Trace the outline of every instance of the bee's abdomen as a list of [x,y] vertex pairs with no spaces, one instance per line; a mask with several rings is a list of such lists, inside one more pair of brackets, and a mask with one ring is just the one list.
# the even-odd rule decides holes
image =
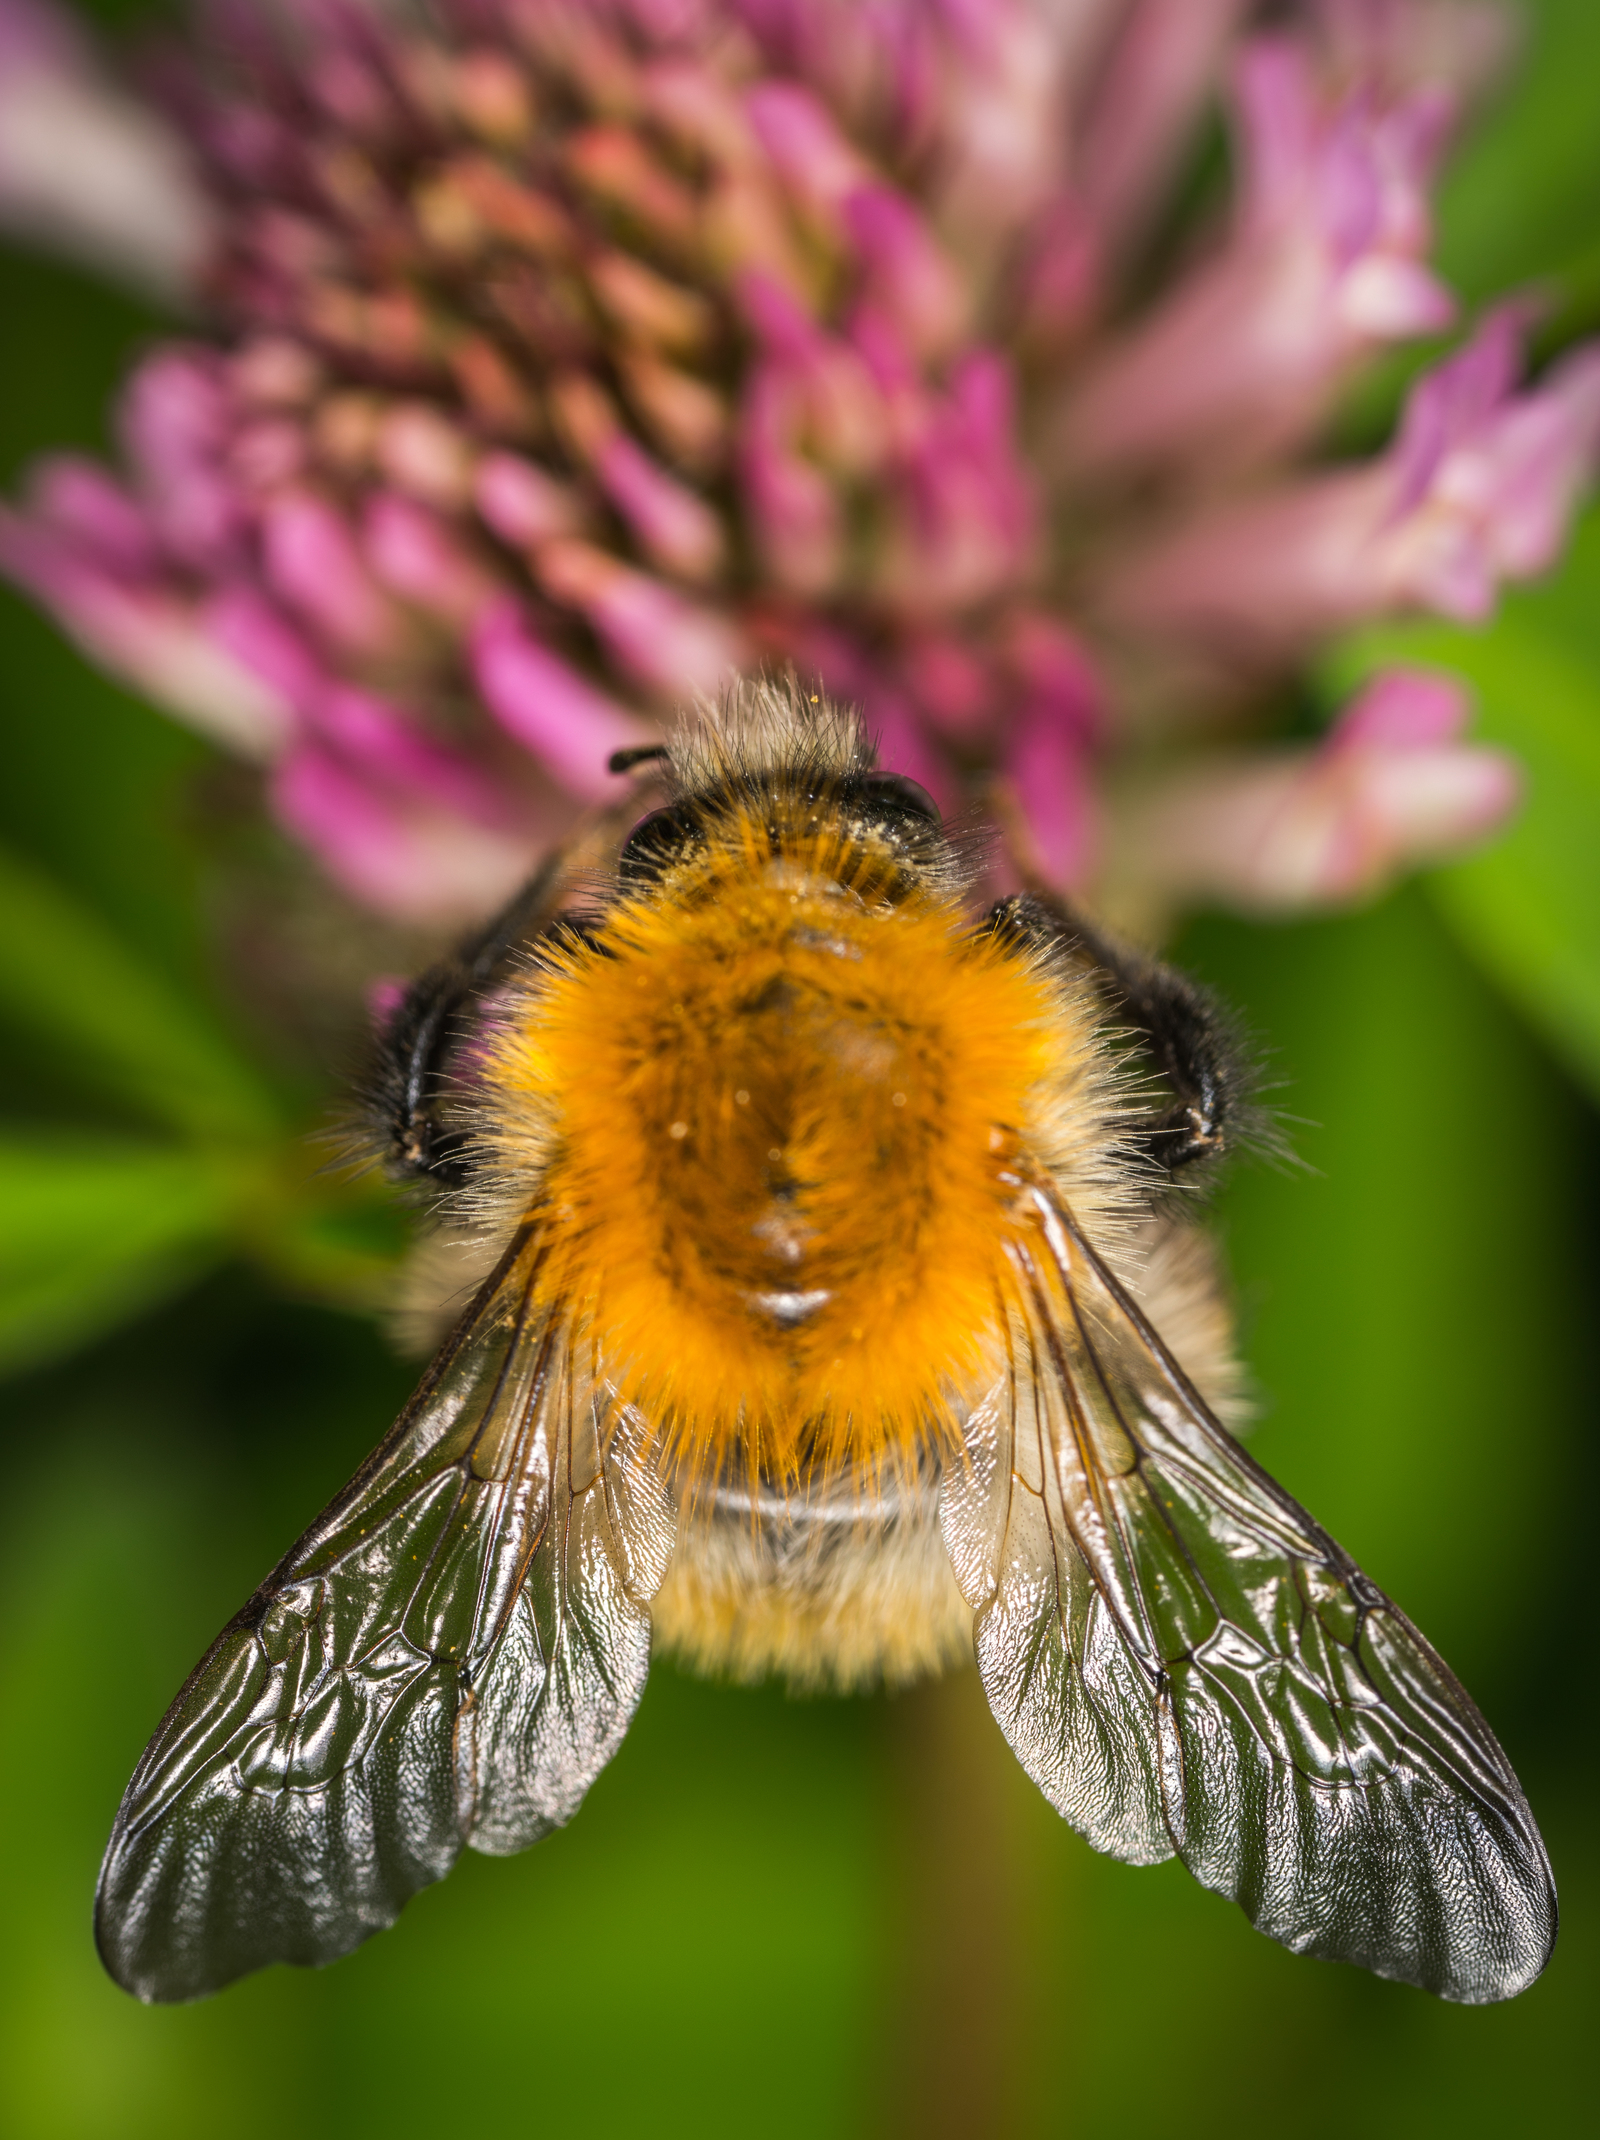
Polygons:
[[875,1684],[900,1685],[942,1670],[970,1656],[972,1614],[956,1585],[938,1527],[938,1466],[927,1461],[919,1478],[890,1488],[841,1476],[817,1496],[797,1488],[764,1495],[704,1494],[685,1511],[673,1561],[651,1611],[656,1644],[698,1671],[751,1682],[777,1674],[796,1686],[844,1691]]

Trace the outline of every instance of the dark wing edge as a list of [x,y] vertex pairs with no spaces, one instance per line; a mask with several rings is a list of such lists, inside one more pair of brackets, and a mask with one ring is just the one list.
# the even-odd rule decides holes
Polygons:
[[966,1460],[947,1473],[942,1520],[957,1579],[975,1611],[975,1649],[990,1705],[1026,1771],[1095,1848],[1140,1863],[1177,1853],[1202,1884],[1237,1901],[1257,1928],[1297,1952],[1354,1963],[1466,2004],[1505,1999],[1527,1988],[1548,1961],[1558,1923],[1553,1878],[1538,1830],[1509,1763],[1470,1697],[1412,1623],[1219,1423],[1053,1191],[1029,1189],[1034,1222],[1012,1253],[1018,1280],[1007,1372],[965,1424]]
[[568,1819],[620,1742],[642,1693],[649,1659],[649,1609],[675,1542],[676,1516],[647,1423],[610,1388],[562,1305],[539,1296],[543,1251],[535,1228],[520,1229],[389,1435],[217,1638],[158,1727],[121,1802],[95,1901],[97,1945],[110,1975],[144,2001],[195,1999],[270,1961],[320,1966],[394,1921],[407,1899],[448,1871],[465,1845],[499,1855],[523,1848]]

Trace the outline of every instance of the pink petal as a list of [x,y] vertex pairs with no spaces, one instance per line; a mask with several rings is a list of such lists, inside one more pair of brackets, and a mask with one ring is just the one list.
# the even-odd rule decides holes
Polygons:
[[314,724],[318,738],[334,747],[348,766],[376,779],[399,796],[413,796],[486,827],[503,827],[510,822],[507,797],[490,774],[463,754],[422,733],[413,720],[393,704],[347,685],[328,690],[317,709]]
[[1374,679],[1319,746],[1309,751],[1280,750],[1199,765],[1131,804],[1122,827],[1122,866],[1171,898],[1189,902],[1219,900],[1255,913],[1344,904],[1375,893],[1407,867],[1448,858],[1479,842],[1505,822],[1522,790],[1518,768],[1502,753],[1457,741],[1466,698],[1452,679],[1418,672],[1397,672]]
[[829,476],[795,450],[791,441],[798,426],[797,389],[776,367],[761,367],[747,384],[741,427],[739,467],[742,488],[766,568],[780,586],[797,595],[815,597],[833,585],[842,567],[844,527],[841,501]]
[[1440,332],[1452,322],[1456,309],[1454,298],[1445,285],[1429,270],[1417,262],[1376,255],[1358,261],[1341,279],[1338,298],[1340,320],[1351,332],[1376,341],[1402,340]]
[[313,492],[287,492],[265,504],[260,523],[267,582],[272,589],[336,645],[358,656],[388,653],[403,645],[403,624],[389,599],[381,593],[367,569],[352,531],[336,507]]
[[1115,247],[1140,228],[1185,146],[1214,85],[1222,51],[1250,0],[1134,0],[1086,116],[1079,164],[1087,214],[1101,239]]
[[498,907],[528,874],[535,856],[532,839],[492,832],[478,824],[413,800],[403,801],[351,768],[329,745],[311,741],[296,748],[276,770],[272,786],[273,810],[285,827],[319,856],[330,875],[356,900],[402,918],[429,922],[478,920]]
[[844,202],[846,221],[862,267],[862,301],[893,321],[911,348],[923,357],[946,351],[962,331],[968,309],[966,295],[953,264],[935,238],[923,214],[903,193],[882,184],[860,185]]
[[1029,705],[1037,708],[1043,717],[1085,746],[1098,741],[1104,723],[1106,690],[1081,639],[1055,618],[1024,609],[1011,620],[1004,640],[1006,664]]
[[1393,454],[1397,477],[1396,515],[1404,514],[1425,497],[1450,454],[1473,441],[1504,404],[1516,383],[1529,308],[1518,303],[1499,306],[1486,315],[1469,342],[1424,375],[1409,394]]
[[362,532],[365,555],[381,584],[455,630],[466,630],[498,591],[499,582],[451,524],[409,499],[381,492],[369,496],[363,514]]
[[74,455],[48,457],[33,471],[29,487],[29,503],[41,519],[106,568],[136,579],[160,570],[159,550],[146,513],[121,484],[99,465]]
[[898,665],[906,688],[922,715],[938,732],[954,740],[976,741],[993,719],[996,710],[997,680],[990,663],[956,637],[932,631],[915,635]]
[[1042,708],[1035,707],[1018,722],[1006,746],[1002,765],[1033,840],[1037,861],[1049,880],[1066,888],[1082,884],[1092,871],[1098,844],[1092,785],[1082,743]]
[[587,520],[582,501],[573,491],[535,464],[505,451],[487,454],[476,469],[475,501],[482,519],[502,540],[519,549],[557,537],[582,532]]
[[745,651],[742,638],[730,618],[690,602],[650,576],[627,567],[592,545],[570,541],[546,545],[537,555],[536,568],[543,587],[556,601],[582,612],[620,665],[674,696],[713,691],[741,666]]
[[725,545],[721,521],[704,499],[671,476],[625,433],[618,431],[602,450],[596,467],[599,481],[655,563],[685,579],[704,581],[715,577],[723,561]]
[[1191,459],[1201,466],[1263,458],[1310,436],[1354,364],[1385,340],[1435,331],[1453,315],[1452,297],[1425,263],[1431,223],[1428,194],[1449,105],[1431,88],[1386,104],[1359,78],[1336,89],[1318,72],[1303,41],[1286,34],[1255,38],[1244,47],[1235,66],[1235,108],[1245,167],[1244,196],[1235,233],[1223,250],[1200,262],[1092,362],[1058,418],[1064,451],[1074,466],[1099,475]]
[[513,602],[501,601],[480,622],[470,646],[473,672],[489,709],[511,735],[535,754],[570,792],[586,800],[610,800],[616,793],[615,781],[607,770],[607,759],[615,751],[658,740],[643,722],[581,677],[569,665],[535,638],[525,617]]
[[440,410],[425,402],[402,402],[387,412],[380,423],[376,447],[379,466],[396,488],[444,511],[454,511],[465,505],[473,494],[475,453],[461,430]]
[[1251,665],[1292,660],[1325,635],[1386,611],[1393,602],[1393,579],[1382,541],[1394,485],[1382,463],[1365,469],[1314,476],[1255,498],[1200,513],[1109,562],[1097,592],[1098,605],[1121,628],[1201,641],[1227,661]]
[[249,758],[268,759],[284,746],[295,726],[293,706],[229,652],[198,605],[183,591],[158,582],[126,579],[41,524],[0,510],[0,570],[38,599],[97,664],[225,747]]
[[1439,671],[1405,668],[1384,671],[1374,678],[1342,712],[1329,736],[1334,749],[1422,750],[1453,743],[1465,729],[1471,713],[1470,697],[1460,679]]
[[863,183],[869,171],[858,151],[845,139],[827,108],[805,89],[791,82],[769,80],[756,83],[745,95],[745,110],[756,137],[789,194],[814,215],[831,219],[849,193]]
[[242,522],[241,501],[221,462],[233,419],[220,362],[211,351],[169,344],[141,363],[124,389],[119,412],[119,432],[142,493],[165,544],[184,562],[205,570],[233,549]]
[[208,629],[223,648],[302,715],[314,709],[329,684],[320,659],[301,632],[249,582],[220,583],[207,597],[204,612]]

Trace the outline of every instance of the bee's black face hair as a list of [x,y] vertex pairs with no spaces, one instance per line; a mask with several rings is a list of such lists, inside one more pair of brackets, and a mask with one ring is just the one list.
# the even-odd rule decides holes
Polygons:
[[669,758],[670,750],[666,744],[653,744],[623,749],[613,752],[607,760],[607,771],[613,775],[622,775],[644,764]]
[[930,794],[916,782],[907,776],[890,771],[874,771],[847,777],[841,785],[841,800],[890,828],[923,825],[942,826],[941,811]]
[[663,871],[697,844],[702,813],[695,801],[689,798],[651,810],[633,829],[622,846],[617,862],[617,876],[625,888],[634,889],[657,879]]
[[[829,804],[915,858],[925,851],[930,855],[943,843],[942,819],[937,803],[918,783],[896,772],[867,769],[817,781],[815,801]],[[691,852],[724,805],[759,792],[770,783],[761,773],[743,773],[723,784],[698,789],[649,812],[632,830],[618,854],[617,877],[631,891],[657,880],[666,869]]]

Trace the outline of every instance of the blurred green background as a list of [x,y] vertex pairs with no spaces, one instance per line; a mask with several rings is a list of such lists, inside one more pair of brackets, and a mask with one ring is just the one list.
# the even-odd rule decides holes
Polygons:
[[[1597,1978],[1594,1676],[1586,1607],[1597,1428],[1591,1333],[1600,1233],[1600,517],[1591,514],[1555,580],[1514,597],[1485,632],[1409,627],[1339,651],[1327,690],[1397,650],[1461,667],[1479,689],[1483,729],[1523,755],[1532,785],[1522,822],[1489,853],[1357,915],[1283,928],[1197,922],[1178,954],[1243,1008],[1310,1171],[1240,1170],[1219,1204],[1262,1408],[1252,1447],[1423,1625],[1477,1694],[1521,1773],[1555,1858],[1565,1929],[1547,1977],[1511,2006],[1475,2012],[1279,1951],[1174,1866],[1140,1872],[1094,1858],[1015,1770],[969,1676],[895,1699],[804,1703],[655,1672],[635,1727],[572,1827],[514,1861],[468,1860],[385,1936],[326,1973],[270,1972],[192,2010],[143,2011],[101,1976],[88,1933],[93,1875],[121,1788],[153,1722],[209,1637],[388,1424],[413,1378],[369,1321],[314,1300],[358,1296],[393,1244],[390,1216],[317,1174],[303,1142],[332,1077],[315,1048],[272,1062],[218,973],[213,821],[195,805],[206,750],[90,672],[19,602],[0,599],[0,1066],[10,1127],[0,1133],[0,1344],[7,1487],[0,1499],[0,1833],[6,1841],[0,1972],[0,2131],[19,2140],[275,2133],[389,2139],[475,2128],[521,2135],[1040,2134],[1115,2140],[1276,2130],[1315,2137],[1578,2133],[1592,2126]],[[1443,264],[1470,301],[1533,279],[1548,293],[1547,349],[1600,326],[1600,10],[1589,0],[1532,6],[1522,70],[1457,162],[1444,201]],[[104,442],[106,400],[132,347],[163,324],[70,271],[15,252],[0,262],[0,477],[47,444]],[[1352,440],[1386,422],[1399,372],[1349,412]]]

